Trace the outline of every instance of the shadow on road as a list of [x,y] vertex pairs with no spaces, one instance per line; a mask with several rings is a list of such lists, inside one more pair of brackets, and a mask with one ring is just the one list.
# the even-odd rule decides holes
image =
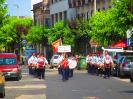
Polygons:
[[133,93],[133,90],[126,90],[124,91],[120,91],[120,93]]

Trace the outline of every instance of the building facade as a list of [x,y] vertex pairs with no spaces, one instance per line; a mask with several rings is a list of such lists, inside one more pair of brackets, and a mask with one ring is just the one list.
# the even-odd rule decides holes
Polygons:
[[43,1],[33,5],[33,12],[34,24],[43,25],[44,26],[48,26],[49,28],[50,24],[50,13],[49,6],[48,2],[46,2],[45,0]]
[[51,24],[54,25],[54,23],[58,22],[60,20],[66,20],[64,21],[70,20],[74,18],[75,18],[76,14],[76,9],[74,8],[69,8],[68,1],[69,0],[49,0],[50,2],[50,12],[51,20]]
[[[89,19],[92,14],[97,10],[98,11],[103,10],[107,10],[105,9],[111,8],[111,0],[43,0],[42,2],[38,3],[33,6],[34,18],[34,22],[35,24],[44,25],[49,25],[46,23],[49,23],[51,27],[52,26],[57,22],[62,20],[65,21],[69,22],[71,28],[72,27],[73,27],[75,17],[76,18],[83,18],[83,17],[87,19]],[[84,52],[88,53],[87,52],[86,50],[90,47],[86,47]],[[42,45],[41,45],[37,47],[37,49],[41,48]],[[39,49],[42,50],[38,52],[40,52],[45,49]],[[86,45],[87,46],[89,46],[87,42]],[[83,44],[86,42],[82,42]]]
[[[33,16],[34,24],[36,25],[40,25],[46,27],[50,27],[51,26],[50,23],[50,15],[49,4],[48,0],[44,0],[40,2],[33,5]],[[44,46],[43,41],[42,43],[38,43],[34,45],[34,49],[35,48],[37,53],[44,53],[45,56],[46,54],[47,45],[45,44]]]
[[93,13],[94,12],[97,10],[98,11],[103,10],[107,10],[105,9],[111,8],[111,0],[68,0],[69,8],[76,8],[76,16],[79,18],[85,17],[87,19],[91,18],[90,17]]

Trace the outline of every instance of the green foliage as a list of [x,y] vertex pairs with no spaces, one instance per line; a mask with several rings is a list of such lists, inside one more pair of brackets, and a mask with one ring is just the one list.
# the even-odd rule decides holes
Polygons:
[[7,17],[7,5],[3,4],[5,3],[5,0],[0,0],[0,28],[3,24],[3,20]]
[[60,21],[56,23],[53,28],[51,28],[49,32],[49,35],[48,38],[49,36],[48,41],[50,45],[53,41],[54,41],[60,38],[62,38],[63,45],[64,44],[68,44],[74,46],[74,40],[75,36],[71,33],[70,28],[69,29],[68,24],[62,21]]
[[22,18],[24,19],[13,17],[10,17],[6,18],[3,22],[3,27],[2,25],[1,30],[0,34],[1,36],[0,40],[4,42],[0,42],[0,44],[2,44],[9,47],[13,45],[10,45],[14,43],[15,44],[19,44],[21,43],[20,38],[22,34],[23,36],[23,33],[27,33],[27,30],[29,26],[30,26],[32,21],[30,20],[32,19],[26,18]]
[[120,36],[121,34],[124,38],[126,35],[126,33],[124,32],[128,31],[126,30],[132,27],[133,26],[132,22],[133,24],[133,15],[131,12],[130,14],[129,8],[131,4],[133,1],[131,0],[113,0],[113,5],[115,10],[114,15],[114,19],[117,23],[116,24],[116,28],[119,30]]
[[76,24],[76,27],[75,28],[71,30],[76,36],[76,38],[80,38],[83,37],[87,38],[90,37],[91,33],[89,23],[89,21],[84,18],[82,19],[77,19],[75,20]]
[[89,24],[91,28],[92,33],[91,38],[92,39],[98,42],[104,46],[108,46],[109,45],[113,42],[118,41],[116,40],[122,39],[126,37],[126,33],[127,29],[131,28],[133,26],[132,22],[133,24],[133,14],[131,14],[129,10],[128,11],[129,7],[129,6],[131,2],[128,0],[113,0],[113,6],[112,8],[105,11],[102,11],[94,13],[90,19],[90,23]]
[[[6,37],[5,33],[4,35],[1,29],[3,25],[4,20],[7,18],[7,6],[5,4],[4,6],[5,0],[0,0],[0,44],[1,44],[6,41],[5,37]],[[1,47],[1,46],[0,45],[0,47]]]
[[45,40],[46,38],[47,40],[48,31],[50,31],[46,28],[45,27],[36,25],[37,26],[32,26],[29,30],[27,35],[26,38],[30,41],[34,43],[38,43]]

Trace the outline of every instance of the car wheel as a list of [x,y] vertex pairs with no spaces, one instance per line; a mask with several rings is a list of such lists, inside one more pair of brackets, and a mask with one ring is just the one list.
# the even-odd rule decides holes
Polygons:
[[15,77],[16,82],[17,81],[21,80],[21,76],[17,76],[19,77]]
[[22,75],[20,73],[19,80],[23,79],[22,78]]
[[119,70],[117,68],[116,73],[116,77],[119,77]]
[[2,87],[3,90],[1,94],[0,92],[0,97],[3,98],[5,97],[5,87],[3,85],[3,89]]
[[111,74],[112,76],[116,76],[116,70],[115,69],[111,69]]
[[130,75],[130,82],[133,82],[133,79]]
[[130,76],[130,82],[133,82],[133,73],[131,71]]
[[120,69],[119,73],[119,77],[122,78],[124,77],[124,75],[122,71]]

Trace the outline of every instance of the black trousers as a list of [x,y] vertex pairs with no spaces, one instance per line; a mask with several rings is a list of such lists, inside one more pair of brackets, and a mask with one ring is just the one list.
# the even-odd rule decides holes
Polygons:
[[45,68],[38,68],[38,75],[39,79],[45,79]]
[[62,68],[62,80],[64,81],[69,79],[69,68]]
[[69,69],[69,77],[73,77],[73,69]]
[[108,66],[108,68],[105,68],[104,75],[104,77],[110,77],[111,73],[110,69],[111,70]]
[[29,68],[29,75],[34,75],[35,73],[35,67],[34,69],[31,65]]
[[62,68],[60,66],[58,69],[58,74],[62,74]]

